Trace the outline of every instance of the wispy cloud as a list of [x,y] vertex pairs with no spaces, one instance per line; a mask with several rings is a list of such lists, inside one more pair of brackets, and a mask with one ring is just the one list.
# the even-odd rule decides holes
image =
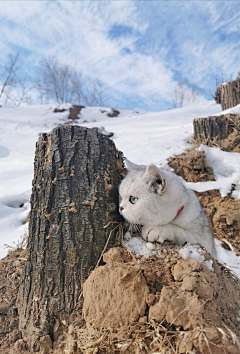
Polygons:
[[215,85],[214,77],[220,73],[222,68],[228,78],[232,74],[236,76],[240,57],[239,50],[240,4],[235,1],[216,2],[180,1],[28,1],[1,1],[0,14],[0,31],[1,35],[0,52],[0,61],[11,51],[19,51],[30,70],[34,70],[42,56],[49,55],[56,56],[61,61],[76,64],[86,76],[99,78],[110,88],[111,104],[121,107],[132,105],[132,108],[149,109],[153,110],[171,108],[171,96],[177,79],[181,79],[205,89],[205,96],[208,97],[208,88]]

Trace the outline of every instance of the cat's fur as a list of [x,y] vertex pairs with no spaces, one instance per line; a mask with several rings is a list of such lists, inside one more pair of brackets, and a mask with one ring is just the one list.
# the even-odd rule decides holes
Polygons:
[[[195,243],[200,243],[210,254],[214,255],[214,247],[213,238],[206,215],[193,191],[186,189],[181,180],[177,175],[171,172],[163,170],[158,170],[156,166],[152,164],[145,169],[134,170],[127,174],[120,185],[119,189],[120,199],[119,211],[128,222],[135,224],[142,225],[142,237],[147,241],[152,242],[156,241],[161,243],[165,240],[169,240],[181,245],[186,242]],[[130,201],[131,196],[139,199],[133,205]],[[132,201],[137,200],[131,198]]]

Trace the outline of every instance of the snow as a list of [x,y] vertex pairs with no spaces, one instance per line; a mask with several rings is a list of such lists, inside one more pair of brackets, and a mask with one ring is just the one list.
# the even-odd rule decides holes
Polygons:
[[[118,149],[122,151],[127,158],[137,164],[147,165],[152,163],[165,168],[168,158],[184,151],[193,134],[193,119],[198,118],[235,112],[240,114],[240,105],[222,113],[220,105],[216,105],[214,101],[207,101],[192,106],[160,112],[139,112],[128,110],[121,110],[119,116],[111,118],[106,115],[112,112],[111,108],[101,107],[89,107],[82,109],[77,122],[71,122],[67,120],[68,112],[54,113],[54,108],[69,109],[71,104],[57,105],[43,105],[13,108],[7,107],[0,107],[0,259],[7,254],[7,249],[4,244],[14,245],[27,230],[28,225],[25,221],[30,210],[30,200],[34,163],[35,145],[40,133],[48,132],[61,123],[76,124],[89,127],[103,127],[108,132],[114,132],[113,139]],[[231,190],[233,184],[237,185],[231,196],[235,198],[240,198],[240,154],[224,152],[218,149],[200,146],[206,153],[209,166],[212,167],[216,182],[187,183],[187,187],[197,190],[219,189],[223,197]],[[126,244],[133,252],[147,256],[155,251],[155,246],[138,237],[132,237],[126,234]],[[239,259],[234,252],[227,251],[216,245],[219,250],[219,260],[232,268],[240,277],[240,266]],[[200,259],[201,254],[197,255],[197,249],[193,248],[182,248],[183,256],[190,257],[194,255]]]
[[[201,104],[197,104],[192,106],[160,112],[140,112],[125,110],[121,110],[120,116],[113,118],[109,118],[106,114],[112,111],[105,108],[87,108],[82,111],[82,117],[78,124],[89,127],[104,126],[107,132],[114,132],[113,140],[114,140],[118,149],[124,152],[125,156],[130,160],[138,164],[148,164],[152,162],[158,165],[166,163],[167,159],[171,156],[183,152],[186,146],[186,142],[191,140],[193,129],[193,119],[198,118],[205,117],[219,113],[221,109],[220,105],[216,105],[213,101],[208,101]],[[108,111],[102,115],[101,110]]]
[[198,245],[194,245],[187,243],[186,245],[179,250],[179,254],[181,255],[183,259],[189,259],[187,258],[194,259],[195,259],[200,262],[204,262],[207,267],[210,271],[213,271],[213,262],[210,258],[210,260],[206,260],[203,254],[202,255],[203,251],[202,248]]
[[[217,256],[216,257],[217,261],[222,264],[226,267],[230,269],[234,275],[240,278],[240,258],[235,252],[227,250],[221,246],[221,240],[214,239],[214,243]],[[159,250],[159,245],[154,243],[147,242],[140,237],[134,237],[130,238],[125,235],[124,238],[124,244],[137,256],[142,255],[146,257],[152,254],[157,255]],[[197,244],[192,244],[188,243],[181,248],[180,247],[179,253],[183,259],[195,259],[200,262],[204,262],[209,270],[213,271],[213,261],[205,259],[204,253],[206,252],[204,248]]]
[[236,106],[225,110],[221,112],[220,112],[217,114],[215,115],[219,116],[225,114],[223,115],[227,114],[231,114],[229,113],[234,114],[240,114],[240,104]]
[[231,190],[233,185],[237,185],[231,195],[236,199],[240,199],[240,153],[228,152],[223,151],[218,148],[213,148],[201,145],[199,149],[205,151],[206,154],[207,166],[212,168],[214,177],[216,181],[200,182],[195,183],[189,182],[185,182],[186,187],[190,189],[194,190],[198,192],[202,192],[214,189],[218,189],[222,197],[225,197]]
[[215,248],[217,252],[217,258],[218,262],[224,265],[228,268],[239,278],[240,278],[240,257],[236,255],[236,253],[232,251],[226,250],[225,248],[221,247],[221,241],[217,239],[214,239],[215,244]]
[[151,254],[154,253],[155,247],[153,243],[154,248],[148,248],[147,244],[148,244],[147,242],[140,237],[133,237],[123,243],[135,254],[138,255],[142,255],[146,257]]
[[[7,248],[3,245],[7,244],[11,246],[19,240],[28,230],[28,225],[25,221],[30,211],[30,205],[29,201],[31,193],[31,188],[33,176],[33,168],[35,149],[35,145],[41,132],[48,132],[56,126],[65,122],[69,112],[59,113],[52,113],[56,105],[38,105],[40,106],[21,107],[17,108],[5,107],[0,107],[0,258],[4,257],[7,253]],[[65,105],[66,110],[71,105]]]

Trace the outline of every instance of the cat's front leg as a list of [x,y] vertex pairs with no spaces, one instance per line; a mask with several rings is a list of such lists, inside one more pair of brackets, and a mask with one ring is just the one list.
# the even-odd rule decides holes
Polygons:
[[166,240],[173,240],[174,238],[174,231],[170,224],[166,225],[163,225],[151,227],[147,226],[143,226],[142,231],[142,235],[144,239],[150,242],[157,242],[162,243]]

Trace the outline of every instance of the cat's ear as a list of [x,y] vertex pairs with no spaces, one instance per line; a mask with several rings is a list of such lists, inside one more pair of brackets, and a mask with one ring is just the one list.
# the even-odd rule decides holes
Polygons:
[[143,165],[139,165],[135,164],[126,158],[125,157],[124,162],[125,164],[128,172],[130,172],[134,170],[142,170],[146,169],[146,164],[145,166]]
[[153,164],[152,164],[147,167],[145,175],[146,177],[147,183],[151,185],[150,186],[154,192],[155,193],[159,193],[164,191],[166,186],[165,181],[163,177],[160,173],[156,166]]

